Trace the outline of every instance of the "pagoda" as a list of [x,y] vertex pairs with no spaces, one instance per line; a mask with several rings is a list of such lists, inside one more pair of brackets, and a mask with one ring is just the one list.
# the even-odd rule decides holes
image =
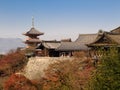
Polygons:
[[38,36],[45,34],[39,31],[34,28],[34,18],[32,18],[32,27],[29,31],[24,34],[24,35],[28,37],[24,43],[27,44],[27,48],[36,47],[37,47],[38,44],[42,42],[41,41]]

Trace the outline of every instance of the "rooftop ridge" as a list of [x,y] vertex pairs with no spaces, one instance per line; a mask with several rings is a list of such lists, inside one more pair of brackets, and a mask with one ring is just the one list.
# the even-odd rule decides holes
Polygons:
[[97,35],[99,33],[95,33],[91,34],[79,34],[79,36],[82,35],[82,36],[89,35]]

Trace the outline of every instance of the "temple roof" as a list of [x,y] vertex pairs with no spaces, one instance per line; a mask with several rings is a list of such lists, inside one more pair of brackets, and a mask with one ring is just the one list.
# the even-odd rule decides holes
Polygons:
[[29,30],[29,31],[24,34],[27,35],[43,35],[45,33],[40,32],[33,27]]
[[41,48],[39,47],[43,46],[48,49],[55,49],[59,47],[61,43],[59,42],[61,41],[51,40],[49,41],[42,41],[41,44],[36,48]]
[[110,45],[120,45],[120,33],[119,35],[120,31],[120,27],[118,28],[117,28],[110,32],[105,32],[105,31],[103,32],[99,32],[95,34],[80,34],[78,38],[73,42],[61,42],[63,41],[59,42],[53,41],[42,42],[42,43],[44,46],[45,47],[49,49],[55,49],[57,51],[76,51],[85,50],[89,50],[89,47],[87,46],[92,45],[101,45],[99,46],[103,45],[101,46]]
[[48,48],[49,49],[55,49],[60,46],[60,43],[52,42],[45,42],[47,43],[43,43],[44,47]]
[[75,42],[62,42],[60,46],[55,50],[60,51],[75,51],[84,50],[88,50],[88,47],[86,45],[77,43]]
[[120,44],[120,35],[109,35],[108,33],[107,37],[118,44]]
[[55,50],[62,51],[75,51],[84,50],[88,50],[89,48],[85,45],[88,44],[89,44],[95,41],[95,40],[98,35],[99,34],[80,34],[76,41],[74,42],[62,42],[61,45]]
[[[120,34],[116,34],[108,33],[104,32],[102,35],[98,35],[98,36],[95,41],[87,45],[90,46],[98,46],[96,45],[100,46],[113,45],[120,45]],[[105,40],[105,41],[104,42],[104,40]]]
[[110,31],[113,33],[120,34],[120,27],[118,27],[112,30]]
[[79,36],[75,42],[81,44],[88,44],[94,42],[98,35],[99,34],[79,34]]

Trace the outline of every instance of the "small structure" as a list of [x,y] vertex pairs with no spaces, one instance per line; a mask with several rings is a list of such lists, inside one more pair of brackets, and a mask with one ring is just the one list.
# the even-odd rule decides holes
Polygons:
[[60,41],[52,40],[50,41],[42,41],[42,43],[40,43],[40,45],[35,49],[37,50],[41,50],[40,55],[40,56],[44,56],[57,57],[59,56],[59,51],[56,51],[56,49],[60,46],[61,42]]
[[37,47],[38,44],[41,43],[41,40],[37,37],[44,34],[45,33],[40,32],[34,28],[34,19],[32,19],[32,27],[29,31],[24,34],[24,35],[28,37],[28,39],[25,39],[27,40],[23,43],[27,44],[27,48],[36,47]]

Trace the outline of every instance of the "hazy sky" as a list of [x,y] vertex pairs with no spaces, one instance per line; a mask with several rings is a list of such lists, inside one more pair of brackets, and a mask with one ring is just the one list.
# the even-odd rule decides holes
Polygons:
[[72,38],[75,39],[77,38],[79,34],[90,33],[97,33],[99,29],[101,29],[107,31],[118,27],[119,25],[120,27],[120,0],[0,0],[0,37],[14,37],[23,38],[25,37],[21,34],[27,31],[31,28],[32,16],[34,16],[35,22],[35,28],[39,30],[40,31],[46,33],[40,38],[49,40],[54,39]]

